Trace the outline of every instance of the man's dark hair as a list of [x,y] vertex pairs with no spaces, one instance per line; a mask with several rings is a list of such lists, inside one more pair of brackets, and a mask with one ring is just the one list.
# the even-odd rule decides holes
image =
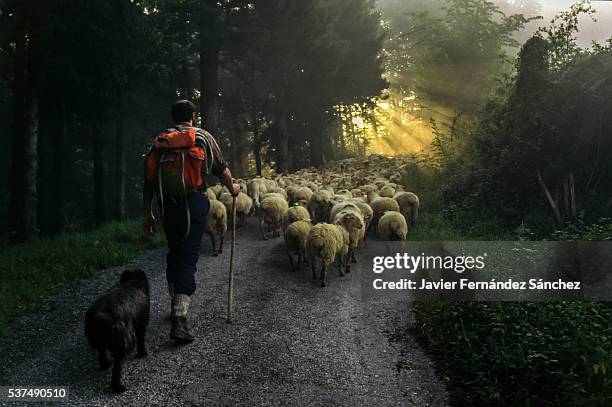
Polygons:
[[191,102],[187,100],[179,100],[172,106],[171,110],[171,114],[173,119],[175,123],[187,122],[192,120],[193,114],[197,111],[197,107]]

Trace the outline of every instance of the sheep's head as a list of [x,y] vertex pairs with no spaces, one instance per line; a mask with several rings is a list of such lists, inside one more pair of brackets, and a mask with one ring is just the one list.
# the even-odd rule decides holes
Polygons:
[[343,226],[348,229],[360,229],[363,227],[363,223],[361,219],[355,213],[348,211],[340,211],[336,217],[335,223]]

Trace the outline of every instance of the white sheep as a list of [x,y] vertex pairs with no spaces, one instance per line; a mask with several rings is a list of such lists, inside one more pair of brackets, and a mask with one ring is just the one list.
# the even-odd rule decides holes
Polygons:
[[393,198],[383,197],[377,197],[370,202],[370,205],[373,211],[372,225],[374,226],[378,225],[379,220],[385,212],[390,211],[394,211],[399,212],[400,210],[399,204]]
[[334,216],[333,223],[344,227],[349,234],[349,249],[346,268],[347,268],[347,272],[350,272],[350,262],[356,263],[356,252],[359,242],[365,237],[365,223],[360,210],[356,206],[352,205],[344,208]]
[[301,269],[301,263],[302,259],[306,262],[305,252],[306,254],[306,243],[309,233],[312,228],[311,222],[300,220],[290,224],[285,230],[284,237],[287,254],[288,255],[292,271],[296,270],[293,260],[292,254],[297,254],[297,270]]
[[405,217],[400,212],[392,211],[387,211],[380,219],[378,223],[378,234],[381,239],[385,241],[405,241],[408,231],[408,226]]
[[[227,211],[225,205],[221,202],[217,200],[210,200],[210,206],[207,218],[207,223],[208,233],[211,238],[213,251],[213,255],[216,256],[222,252],[223,243],[225,234],[227,231]],[[217,235],[220,239],[218,251],[216,247],[216,239]]]
[[388,184],[382,187],[379,194],[382,197],[393,198],[396,192],[395,188]]
[[320,276],[322,288],[327,285],[327,270],[334,261],[337,255],[340,259],[340,274],[344,277],[350,241],[348,231],[339,225],[333,225],[325,223],[320,223],[312,227],[308,235],[306,245],[306,256],[310,264],[314,281],[317,279],[316,270],[316,257],[321,258],[322,262],[322,267]]
[[277,194],[271,194],[261,201],[259,217],[260,221],[260,232],[264,241],[268,239],[265,232],[265,226],[272,230],[273,237],[279,237],[282,226],[282,221],[283,215],[288,208],[287,201],[281,196]]
[[309,201],[313,194],[313,192],[310,188],[306,187],[298,187],[293,189],[290,194],[289,188],[287,191],[289,198],[289,204],[292,205],[301,200]]
[[259,210],[261,203],[261,198],[266,192],[266,187],[263,178],[254,178],[247,183],[247,188],[249,197],[251,198],[253,203],[253,207],[257,210]]
[[418,216],[419,209],[420,203],[419,199],[417,195],[411,192],[399,192],[393,197],[398,203],[400,210],[399,210],[404,216],[409,224],[413,226]]
[[333,194],[326,190],[322,189],[313,194],[308,203],[307,208],[309,212],[314,223],[327,222],[329,219],[330,212],[333,204],[332,200]]
[[206,191],[206,195],[209,200],[209,201],[216,200],[217,200],[217,197],[215,193],[209,187]]
[[311,223],[311,219],[310,214],[307,209],[302,206],[295,205],[288,208],[283,215],[283,222],[282,220],[283,227],[283,231],[291,224],[298,221],[306,221]]
[[[245,219],[251,212],[253,207],[253,203],[251,199],[246,193],[240,192],[236,199],[236,208],[237,226],[239,227],[243,226]],[[226,206],[227,212],[231,216],[232,207],[233,199],[230,193],[221,193],[219,200]]]

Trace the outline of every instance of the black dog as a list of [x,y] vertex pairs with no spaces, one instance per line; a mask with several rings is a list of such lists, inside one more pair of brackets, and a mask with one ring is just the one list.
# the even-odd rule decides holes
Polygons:
[[150,307],[148,279],[142,270],[127,270],[122,273],[119,285],[115,287],[108,293],[97,299],[87,311],[85,323],[85,334],[92,348],[98,349],[100,370],[107,370],[110,366],[106,351],[110,351],[114,358],[111,386],[112,392],[119,393],[125,391],[126,387],[121,382],[121,371],[124,358],[137,347],[139,358],[147,355],[145,344],[145,335],[149,320],[149,311]]

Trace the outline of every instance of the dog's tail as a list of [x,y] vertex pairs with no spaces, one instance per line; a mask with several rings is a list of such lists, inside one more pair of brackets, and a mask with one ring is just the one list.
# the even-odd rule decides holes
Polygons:
[[134,348],[136,342],[135,331],[133,327],[121,321],[117,321],[109,314],[104,312],[98,313],[88,313],[85,322],[85,334],[88,339],[89,343],[92,348],[106,348],[110,350],[114,353],[126,353],[130,351]]

